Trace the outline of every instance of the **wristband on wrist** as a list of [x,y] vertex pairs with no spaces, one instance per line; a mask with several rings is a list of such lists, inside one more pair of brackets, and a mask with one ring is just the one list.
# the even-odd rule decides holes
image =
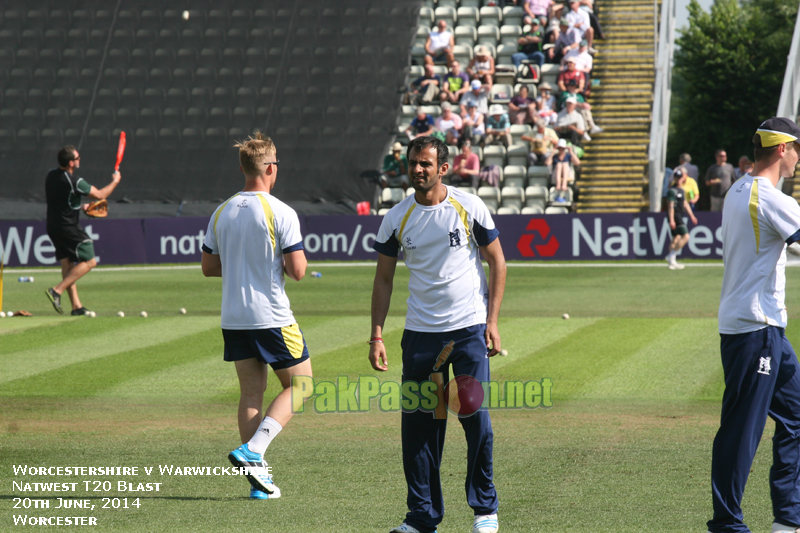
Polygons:
[[383,343],[383,339],[379,337],[372,337],[368,343],[368,344],[381,343]]

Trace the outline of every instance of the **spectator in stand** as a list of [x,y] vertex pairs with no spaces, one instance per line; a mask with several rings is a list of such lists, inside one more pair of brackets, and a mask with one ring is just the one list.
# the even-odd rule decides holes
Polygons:
[[400,142],[395,142],[392,147],[392,153],[384,157],[382,173],[380,179],[380,184],[381,188],[385,188],[390,187],[394,188],[399,187],[405,189],[409,187],[408,174],[408,162],[406,157],[402,152],[403,147]]
[[580,0],[569,0],[570,11],[565,16],[571,27],[577,29],[580,33],[581,39],[587,39],[590,53],[597,53],[592,47],[594,35],[594,30],[591,25],[591,21],[588,12],[580,8]]
[[582,146],[582,140],[592,140],[588,136],[586,129],[585,122],[581,114],[576,110],[577,102],[576,98],[568,98],[565,104],[565,108],[559,112],[555,130],[559,137],[570,141],[573,145]]
[[565,18],[561,18],[557,38],[555,39],[554,46],[547,51],[547,62],[559,64],[561,60],[570,50],[579,49],[579,44],[582,39],[580,32],[576,29],[571,27],[569,21]]
[[690,154],[686,153],[682,153],[679,157],[680,166],[684,167],[688,171],[688,176],[696,180],[700,179],[699,178],[699,170],[697,166],[691,163],[692,159]]
[[536,131],[531,135],[524,135],[519,138],[529,143],[528,166],[538,165],[552,166],[552,159],[555,147],[559,141],[559,137],[554,130],[546,126],[546,122],[540,119],[536,123]]
[[448,101],[454,104],[458,104],[460,100],[466,93],[470,91],[470,79],[468,74],[461,70],[460,64],[457,60],[453,60],[450,72],[446,75],[443,81],[442,91],[440,95],[441,102]]
[[527,123],[532,124],[537,120],[538,116],[535,101],[529,97],[528,85],[522,84],[519,89],[518,94],[513,97],[508,105],[509,109],[509,117],[512,124],[523,124]]
[[457,145],[459,140],[460,133],[463,127],[462,119],[459,115],[452,112],[452,105],[448,102],[443,102],[441,106],[442,110],[442,114],[435,121],[435,128],[446,135],[445,143],[449,145]]
[[413,139],[417,137],[426,136],[433,134],[435,130],[433,117],[427,114],[422,107],[418,107],[416,111],[417,115],[406,130],[406,134],[408,135],[409,139]]
[[572,146],[567,144],[566,140],[562,138],[557,142],[557,152],[553,158],[553,168],[552,179],[555,186],[556,196],[555,202],[562,203],[567,201],[568,193],[568,185],[571,174],[571,165],[580,165],[580,161],[573,150]]
[[[670,185],[672,180],[675,179],[674,174],[680,170],[685,179],[684,184],[682,185],[686,198],[690,205],[692,212],[696,212],[696,206],[700,195],[698,185],[695,179],[689,176],[686,167],[680,166],[675,169],[670,178]],[[664,196],[668,194],[669,184],[666,190],[664,192]]]
[[480,81],[490,91],[493,83],[493,77],[495,73],[495,64],[494,59],[486,46],[482,45],[478,47],[475,57],[470,62],[466,70],[471,79]]
[[718,149],[715,153],[716,163],[708,168],[705,178],[705,184],[709,189],[712,212],[721,212],[723,207],[725,195],[735,180],[735,175],[734,168],[727,161],[727,156],[726,151],[722,149]]
[[563,8],[562,4],[557,4],[552,0],[523,0],[522,5],[525,14],[523,18],[523,24],[527,24],[532,25],[533,21],[544,17],[545,20],[554,18],[561,15],[560,13]]
[[575,62],[575,69],[583,73],[588,85],[593,65],[593,56],[588,51],[588,43],[586,40],[582,40],[579,44],[579,49],[573,49],[568,52],[562,60],[562,70],[567,69],[566,60],[569,58],[574,58]]
[[534,62],[541,67],[545,60],[545,56],[543,52],[544,33],[537,18],[534,18],[528,31],[522,34],[518,40],[518,52],[513,54],[511,58],[513,65],[518,68],[521,64],[523,60],[529,60]]
[[471,101],[466,105],[466,110],[462,115],[463,128],[461,137],[466,141],[470,141],[475,145],[480,145],[483,141],[485,130],[484,115],[478,111],[478,103]]
[[426,64],[424,68],[424,75],[413,81],[411,85],[412,91],[408,98],[410,105],[420,105],[433,103],[440,94],[442,85],[442,81],[439,75],[435,74],[434,67],[432,64]]
[[737,180],[746,174],[752,171],[754,164],[747,155],[744,155],[739,158],[738,167],[734,170],[735,176],[735,180]]
[[557,83],[559,90],[563,93],[567,92],[567,82],[574,80],[577,84],[577,93],[583,93],[585,89],[585,77],[583,73],[577,70],[576,65],[576,61],[574,57],[570,57],[565,60],[567,67],[564,71],[560,73],[557,79]]
[[490,112],[486,124],[486,137],[483,145],[498,144],[502,144],[507,148],[511,144],[510,123],[507,112],[506,114],[500,104],[495,104],[490,107]]
[[583,116],[585,124],[589,128],[589,132],[593,134],[602,132],[604,130],[595,124],[591,110],[591,105],[585,101],[585,98],[581,94],[577,92],[577,86],[575,80],[570,80],[567,85],[567,92],[563,93],[559,99],[559,107],[563,107],[568,98],[574,98],[577,103],[576,109]]
[[539,87],[539,91],[540,93],[536,100],[536,106],[538,115],[550,125],[554,125],[557,120],[557,100],[552,94],[552,88],[550,84],[544,81]]
[[426,53],[425,60],[425,65],[432,65],[436,63],[446,62],[448,68],[451,67],[454,57],[453,53],[454,47],[454,37],[452,32],[447,29],[447,22],[444,20],[439,20],[436,25],[436,29],[430,32],[426,41],[425,46]]
[[594,0],[580,0],[580,8],[585,11],[589,14],[591,26],[594,30],[595,38],[603,40],[606,38],[602,29],[599,22],[594,4]]
[[479,80],[472,80],[470,84],[470,91],[463,96],[460,102],[460,113],[463,119],[466,114],[468,105],[472,103],[476,104],[477,111],[485,116],[488,112],[488,104],[489,90],[484,88]]
[[477,189],[479,183],[480,165],[479,156],[471,151],[471,142],[466,139],[461,148],[461,153],[454,158],[452,173],[450,177],[450,185],[457,186],[464,184]]

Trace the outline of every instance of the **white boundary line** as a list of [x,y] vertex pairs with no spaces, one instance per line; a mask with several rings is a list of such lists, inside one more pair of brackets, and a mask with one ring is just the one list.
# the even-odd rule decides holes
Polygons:
[[[617,263],[610,262],[596,263],[565,263],[511,262],[506,265],[511,268],[521,267],[526,268],[659,268],[664,269],[666,265],[662,262],[634,263],[625,262]],[[161,266],[101,267],[92,271],[98,273],[107,272],[177,270],[200,270],[200,264]],[[307,266],[316,268],[339,267],[375,267],[375,262],[312,263]],[[61,272],[61,268],[25,268],[14,267],[5,269],[6,272],[16,274],[33,273],[44,273]],[[723,267],[723,262],[713,263],[683,263],[688,267]],[[794,263],[789,262],[786,266],[800,266],[800,262]]]

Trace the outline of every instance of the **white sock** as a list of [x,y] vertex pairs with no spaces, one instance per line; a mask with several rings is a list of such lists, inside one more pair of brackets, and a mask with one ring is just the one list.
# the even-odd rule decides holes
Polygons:
[[282,429],[282,426],[275,420],[268,416],[264,418],[255,434],[248,443],[248,448],[253,452],[263,455],[273,439],[275,438]]
[[676,251],[675,250],[671,250],[667,255],[667,259],[669,260],[673,259],[676,255]]

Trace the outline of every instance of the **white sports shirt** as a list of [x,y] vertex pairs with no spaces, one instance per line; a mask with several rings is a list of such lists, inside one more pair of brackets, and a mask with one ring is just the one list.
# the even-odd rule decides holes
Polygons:
[[406,198],[394,207],[384,216],[374,246],[375,251],[396,258],[401,247],[404,253],[404,260],[410,272],[409,291],[406,329],[419,332],[447,332],[487,322],[488,286],[480,258],[479,247],[487,245],[497,238],[498,233],[490,214],[482,200],[478,197],[447,186],[447,197],[439,205],[425,206],[417,203],[413,195]]
[[235,330],[276,328],[296,323],[284,288],[285,284],[283,254],[303,249],[298,217],[294,210],[276,198],[265,192],[240,192],[219,206],[211,217],[205,239],[203,251],[220,256],[223,282],[221,316],[221,328]]
[[747,174],[735,182],[726,195],[723,211],[722,230],[724,273],[718,319],[720,334],[737,334],[755,331],[768,326],[786,327],[787,315],[784,301],[785,281],[786,246],[800,239],[800,208],[797,201],[777,190],[767,178]]

